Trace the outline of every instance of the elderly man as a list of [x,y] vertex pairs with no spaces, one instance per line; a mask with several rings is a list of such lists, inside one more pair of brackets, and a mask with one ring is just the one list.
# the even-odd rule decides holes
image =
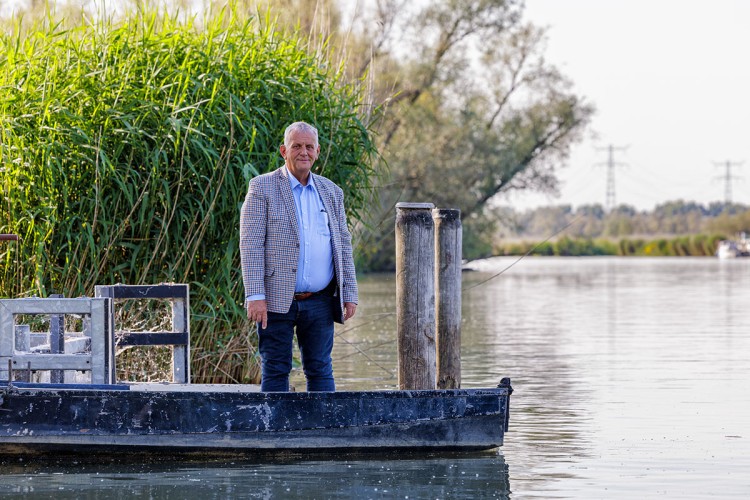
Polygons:
[[280,150],[286,164],[273,172],[253,178],[241,210],[240,225],[240,252],[248,318],[258,324],[259,350],[262,361],[261,391],[288,391],[295,327],[308,391],[335,391],[331,356],[334,334],[334,321],[341,323],[354,316],[359,298],[352,253],[351,236],[347,226],[342,189],[326,178],[310,172],[320,153],[317,128],[303,122],[295,122],[287,127]]

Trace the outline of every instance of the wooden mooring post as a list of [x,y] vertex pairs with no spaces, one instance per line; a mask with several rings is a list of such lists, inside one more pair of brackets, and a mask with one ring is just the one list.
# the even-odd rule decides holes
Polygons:
[[461,276],[462,246],[462,227],[459,209],[438,209],[432,211],[435,229],[435,265],[437,369],[437,389],[458,389],[461,384],[461,360],[460,356],[461,338]]
[[396,208],[396,285],[398,352],[398,388],[404,390],[435,390],[436,372],[434,265],[434,225],[431,212],[434,206],[430,203],[397,203]]

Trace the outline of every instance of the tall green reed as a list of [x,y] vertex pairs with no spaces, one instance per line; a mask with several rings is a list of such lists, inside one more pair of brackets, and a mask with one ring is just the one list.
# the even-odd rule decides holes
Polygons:
[[240,21],[230,8],[204,21],[202,28],[162,13],[142,9],[119,21],[101,20],[70,28],[41,24],[28,31],[20,25],[0,38],[0,231],[20,234],[21,245],[0,247],[0,263],[7,268],[12,263],[11,252],[19,251],[21,280],[14,272],[0,272],[0,296],[45,296],[55,291],[69,296],[92,295],[95,284],[183,282],[191,284],[193,371],[195,381],[252,381],[257,375],[244,304],[238,247],[238,214],[250,178],[280,166],[278,150],[286,124],[303,119],[319,126],[322,151],[319,172],[337,182],[346,192],[350,217],[356,218],[365,207],[371,189],[373,144],[366,126],[358,116],[361,95],[356,87],[344,84],[340,68],[327,62],[322,51],[311,54],[297,38],[278,33],[269,19]]

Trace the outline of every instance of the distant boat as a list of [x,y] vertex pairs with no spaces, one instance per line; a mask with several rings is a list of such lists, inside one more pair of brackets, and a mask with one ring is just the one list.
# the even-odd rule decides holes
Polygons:
[[750,241],[748,241],[744,232],[739,235],[738,240],[723,240],[718,243],[716,252],[716,256],[721,259],[726,259],[750,256]]

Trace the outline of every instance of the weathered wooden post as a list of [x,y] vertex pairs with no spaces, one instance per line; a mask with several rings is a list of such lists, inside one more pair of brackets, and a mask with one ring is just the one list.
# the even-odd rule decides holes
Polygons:
[[453,389],[460,388],[461,380],[460,342],[461,330],[461,276],[462,246],[462,227],[459,209],[434,209],[432,213],[435,227],[436,327],[437,359],[437,389]]
[[398,347],[399,389],[422,390],[434,389],[436,381],[435,314],[434,273],[434,225],[431,213],[434,205],[430,203],[397,203],[396,208],[396,286]]

